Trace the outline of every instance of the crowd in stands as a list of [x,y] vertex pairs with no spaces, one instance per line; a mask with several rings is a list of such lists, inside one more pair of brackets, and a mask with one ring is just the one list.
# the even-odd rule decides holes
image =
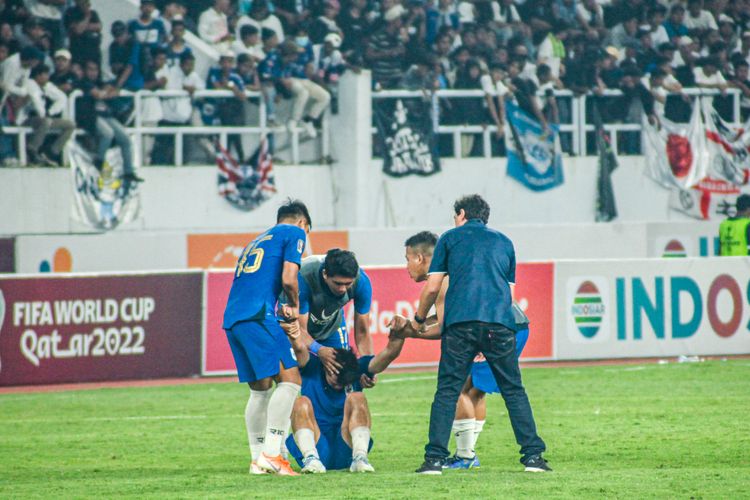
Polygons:
[[[665,114],[679,120],[688,113],[683,88],[741,89],[743,119],[750,115],[750,0],[694,0],[666,2],[649,0],[142,0],[137,17],[104,26],[89,0],[0,0],[0,80],[2,87],[2,125],[28,125],[34,130],[28,143],[28,158],[37,164],[59,164],[61,147],[74,128],[64,112],[66,96],[78,88],[84,97],[77,100],[76,125],[90,132],[97,142],[92,149],[99,163],[112,143],[122,146],[127,179],[139,181],[132,169],[132,155],[123,124],[133,106],[117,95],[122,90],[182,89],[191,92],[205,88],[230,90],[235,96],[201,108],[202,123],[240,124],[244,115],[234,112],[246,89],[263,92],[271,126],[281,125],[275,106],[284,98],[292,101],[287,125],[315,137],[323,112],[335,103],[337,81],[345,70],[371,69],[374,89],[483,89],[488,97],[483,101],[457,100],[444,110],[444,123],[490,123],[503,130],[504,100],[510,96],[544,124],[565,120],[571,109],[551,94],[556,89],[600,95],[608,88],[623,91],[619,101],[605,110],[609,119],[637,123],[644,112],[652,122]],[[167,125],[190,124],[197,116],[188,97],[145,101],[144,123]],[[206,74],[195,73],[195,58],[184,38],[189,30],[219,52],[219,63]],[[11,137],[0,137],[0,160],[12,164],[16,155]],[[731,105],[716,99],[716,108],[731,113]],[[111,45],[102,47],[104,29],[112,35]],[[242,156],[241,142],[234,138],[233,147]],[[58,134],[56,141],[45,140],[50,135]],[[104,49],[108,66],[102,67]],[[159,137],[162,146],[171,138]]]

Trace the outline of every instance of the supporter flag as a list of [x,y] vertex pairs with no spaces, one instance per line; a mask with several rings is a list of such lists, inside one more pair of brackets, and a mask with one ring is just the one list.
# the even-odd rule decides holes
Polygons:
[[607,222],[616,218],[618,214],[611,176],[612,172],[618,167],[618,163],[615,153],[612,148],[609,137],[604,130],[601,115],[599,109],[598,104],[594,101],[593,112],[599,165],[597,184],[596,222]]
[[541,191],[557,187],[563,183],[562,157],[559,142],[559,128],[555,125],[550,125],[551,134],[545,135],[542,127],[538,120],[532,117],[510,101],[506,101],[506,110],[508,121],[512,136],[508,144],[507,173],[532,191]]
[[709,178],[704,178],[700,183],[688,189],[673,189],[670,195],[669,205],[672,209],[694,218],[703,220],[716,219],[722,219],[734,215],[734,210],[736,199],[741,193],[740,187],[721,179]]
[[687,125],[674,123],[664,117],[660,117],[660,124],[652,125],[644,118],[643,126],[646,138],[644,150],[647,172],[650,177],[665,188],[672,189],[688,189],[700,182],[707,175],[708,151],[706,147],[705,133],[700,106],[694,106],[690,121]]
[[269,151],[268,140],[264,137],[257,149],[247,162],[241,165],[217,142],[216,147],[216,161],[218,169],[218,182],[219,194],[225,198],[230,204],[239,209],[245,211],[253,210],[276,193],[275,182],[272,165],[272,156]]
[[738,127],[724,121],[707,100],[703,105],[705,120],[706,143],[709,154],[708,174],[715,179],[721,179],[733,185],[744,185],[750,183],[750,122]]
[[440,160],[432,121],[430,103],[420,98],[397,99],[395,105],[391,99],[377,99],[373,108],[375,115],[381,152],[383,156],[383,170],[386,174],[397,177],[413,174],[424,176],[435,174],[440,171]]
[[101,172],[97,169],[91,156],[75,141],[70,141],[67,154],[71,168],[74,199],[72,214],[74,219],[90,227],[101,230],[110,230],[121,224],[132,222],[140,216],[140,197],[138,183],[127,185],[121,179],[123,171],[123,161],[119,148],[113,148],[107,151],[106,158],[102,166]]

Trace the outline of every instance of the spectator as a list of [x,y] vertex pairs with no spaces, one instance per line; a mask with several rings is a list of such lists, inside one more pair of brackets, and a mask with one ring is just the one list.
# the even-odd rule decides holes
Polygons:
[[236,72],[241,77],[246,89],[252,91],[259,91],[261,88],[260,81],[257,70],[255,59],[246,53],[242,53],[237,58],[237,65]]
[[98,13],[91,8],[90,0],[76,0],[75,6],[65,11],[64,22],[67,31],[72,62],[80,68],[88,61],[93,61],[101,65],[101,34],[102,24]]
[[229,12],[230,4],[229,0],[214,0],[212,7],[204,11],[200,16],[198,24],[198,33],[201,39],[212,46],[221,53],[227,51],[234,39],[229,30],[227,14]]
[[740,43],[740,47],[732,54],[732,60],[735,62],[744,61],[750,64],[750,31],[745,31],[742,35]]
[[[659,122],[654,113],[654,97],[641,81],[641,75],[637,68],[631,66],[624,71],[619,87],[623,95],[615,100],[613,104],[608,109],[610,116],[623,122],[632,124],[641,123],[644,113],[652,126]],[[623,132],[622,146],[626,154],[637,154],[640,150],[640,132]]]
[[654,100],[654,113],[657,119],[664,117],[666,104],[668,96],[668,91],[664,86],[664,82],[667,77],[666,71],[658,68],[651,72],[648,78],[644,77],[641,81],[647,89],[649,89]]
[[[528,114],[538,120],[544,132],[547,136],[550,132],[546,118],[542,113],[536,96],[537,86],[534,82],[522,75],[521,69],[526,61],[523,59],[512,59],[508,66],[508,79],[511,84],[509,87],[518,106]],[[538,78],[534,74],[534,81]]]
[[437,37],[434,49],[438,62],[442,76],[448,83],[448,87],[453,87],[456,77],[455,66],[451,57],[451,49],[453,41],[451,34],[447,33],[442,33]]
[[437,61],[434,55],[429,53],[420,53],[412,56],[415,63],[405,72],[399,87],[409,90],[421,90],[425,92],[430,92],[439,89],[439,83],[435,69],[437,66]]
[[277,92],[277,88],[281,88],[279,77],[281,69],[281,62],[279,53],[277,49],[279,42],[275,31],[267,28],[262,28],[261,35],[265,57],[259,65],[258,70],[267,111],[267,122],[270,128],[278,126],[275,107]]
[[23,25],[21,33],[16,37],[21,47],[32,46],[43,50],[43,39],[49,35],[40,19],[36,18],[29,18]]
[[644,70],[648,67],[652,66],[655,63],[659,56],[658,52],[655,49],[652,42],[651,32],[648,30],[640,30],[637,37],[638,43],[636,58],[637,65],[639,69]]
[[46,32],[50,34],[51,40],[51,50],[55,51],[63,46],[64,39],[64,35],[62,23],[63,10],[66,3],[65,0],[25,0],[25,4],[31,16],[39,20]]
[[638,19],[636,16],[632,16],[627,19],[613,28],[610,34],[609,41],[609,45],[614,46],[620,50],[622,50],[630,43],[637,43],[636,35],[638,31]]
[[[437,7],[433,5],[428,6],[425,13],[426,21],[426,25],[425,40],[427,45],[433,45],[441,30],[446,29],[454,31],[458,31],[460,27],[459,16],[454,3],[452,0],[438,0]],[[512,12],[507,9],[503,11],[498,7],[498,18],[502,17],[501,12],[505,13],[506,17],[512,17]],[[507,21],[508,24],[512,21]]]
[[5,94],[3,100],[7,100],[12,108],[20,108],[23,102],[28,95],[28,88],[27,83],[33,68],[42,62],[44,55],[41,51],[33,47],[24,47],[20,52],[12,55],[5,60],[0,67],[1,83]]
[[[162,47],[156,47],[150,50],[151,55],[150,59],[151,63],[148,68],[144,73],[144,90],[156,91],[165,89],[167,82],[167,51]],[[141,124],[145,127],[155,127],[163,118],[163,114],[160,97],[146,95],[141,98]],[[150,164],[151,154],[154,147],[154,137],[150,135],[143,136],[143,156],[145,165]]]
[[[496,128],[495,133],[495,138],[500,139],[504,134],[505,118],[506,114],[504,101],[510,93],[509,88],[502,82],[506,75],[502,66],[495,64],[490,67],[489,73],[483,74],[479,80],[481,87],[485,94],[485,105],[490,117]],[[473,68],[473,64],[469,68],[469,78],[471,83],[476,72]]]
[[123,88],[133,91],[141,90],[145,83],[145,72],[150,64],[150,56],[138,42],[129,35],[126,25],[121,21],[115,21],[110,29],[113,39],[109,49],[109,57],[110,67],[115,77],[115,87],[118,91]]
[[657,4],[648,10],[648,28],[651,34],[651,38],[654,46],[658,47],[663,44],[670,42],[670,38],[664,25],[664,20],[667,12],[666,7],[660,4]]
[[672,65],[675,69],[675,76],[684,87],[691,87],[695,86],[695,73],[694,68],[699,55],[693,51],[695,44],[689,37],[683,37],[680,39],[679,52],[675,53]]
[[519,77],[529,81],[538,87],[538,82],[536,74],[536,65],[529,60],[529,52],[527,47],[523,44],[519,43],[513,47],[511,59],[518,62],[520,72]]
[[2,22],[0,25],[0,43],[3,43],[7,48],[10,55],[14,54],[20,51],[21,47],[13,32],[13,28],[10,24],[6,22]]
[[132,184],[144,181],[135,174],[132,159],[132,145],[126,130],[114,116],[110,107],[110,103],[117,95],[117,89],[111,85],[102,83],[99,66],[93,60],[85,63],[83,79],[79,83],[79,87],[84,96],[76,101],[76,117],[77,125],[91,133],[97,141],[94,165],[102,172],[107,152],[113,143],[120,148],[123,161],[123,187],[126,192],[130,190]]
[[559,80],[555,78],[550,67],[545,64],[540,64],[537,68],[537,77],[540,83],[539,92],[543,93],[543,99],[540,106],[541,111],[548,123],[559,124],[559,111],[556,98],[554,93],[559,84]]
[[341,50],[343,55],[350,64],[358,65],[362,65],[362,56],[365,51],[367,35],[369,36],[371,28],[371,23],[366,11],[367,0],[350,0],[349,4],[340,13],[337,22],[343,33]]
[[54,62],[55,70],[50,79],[53,84],[68,96],[76,87],[80,76],[73,72],[71,61],[72,59],[71,53],[66,49],[59,49],[54,56]]
[[232,46],[234,52],[239,55],[244,54],[248,55],[257,61],[262,61],[265,57],[262,44],[260,40],[260,33],[257,27],[253,25],[248,24],[241,27],[239,40],[235,42]]
[[564,41],[567,36],[567,31],[557,24],[554,29],[548,33],[548,34],[539,46],[537,64],[544,64],[548,66],[552,73],[552,78],[557,79],[560,77],[562,64],[566,57],[566,51]]
[[338,0],[325,0],[322,15],[318,16],[310,25],[309,32],[310,39],[313,44],[321,44],[329,33],[335,33],[341,35],[342,31],[336,21],[340,11],[340,6]]
[[713,15],[708,11],[703,9],[703,0],[688,0],[687,5],[687,12],[684,18],[684,24],[687,28],[691,36],[696,37],[702,37],[706,32],[719,29]]
[[419,58],[419,54],[424,50],[424,46],[426,27],[425,12],[423,6],[424,0],[409,0],[407,4],[408,8],[406,14],[403,18],[403,23],[406,33],[406,54],[407,64],[412,62],[411,57]]
[[[32,68],[26,87],[29,99],[26,104],[19,112],[18,121],[32,128],[32,134],[27,146],[30,163],[38,165],[53,166],[62,164],[62,149],[75,131],[75,124],[69,120],[60,118],[66,107],[67,101],[66,95],[52,83],[49,81],[50,69],[43,63]],[[47,136],[52,133],[57,133],[58,137],[51,145],[49,149],[49,157],[41,148]]]
[[273,30],[276,34],[280,43],[285,40],[285,34],[280,20],[275,15],[271,14],[267,0],[253,0],[249,15],[240,17],[236,26],[236,32],[238,36],[241,28],[245,25],[253,25],[259,30],[266,28]]
[[[313,3],[307,0],[300,1],[296,0],[274,0],[274,14],[278,16],[282,24],[284,32],[291,32],[301,24],[308,23]],[[246,3],[247,9],[240,9],[240,15],[248,15],[252,7],[252,0],[240,0],[240,6]]]
[[160,18],[164,24],[165,29],[167,33],[171,33],[174,21],[178,21],[182,22],[185,28],[190,31],[195,32],[197,31],[197,27],[194,21],[188,14],[186,6],[180,1],[169,1],[162,10]]
[[684,25],[685,10],[683,6],[679,4],[673,4],[670,10],[669,19],[663,23],[663,25],[669,38],[673,43],[677,41],[676,38],[686,36],[688,35],[688,28]]
[[342,42],[340,35],[336,33],[329,33],[325,38],[324,43],[314,46],[313,69],[313,81],[318,84],[327,89],[333,96],[337,95],[338,82],[346,67],[346,62],[339,48]]
[[[195,58],[191,53],[184,53],[180,58],[178,65],[170,67],[166,70],[167,83],[166,90],[185,90],[192,96],[196,90],[205,90],[205,83],[194,70]],[[184,126],[190,124],[194,111],[190,96],[162,98],[162,106],[163,118],[159,126]],[[172,164],[174,149],[174,136],[167,134],[157,136],[152,157],[152,164]],[[188,149],[192,140],[191,136],[185,136],[184,149]]]
[[749,69],[750,67],[746,61],[738,61],[734,67],[734,76],[731,81],[731,85],[740,90],[742,94],[740,105],[741,121],[746,122],[750,116],[750,88]]
[[[280,45],[280,53],[282,68],[280,78],[281,84],[293,95],[293,105],[292,116],[288,124],[290,131],[295,129],[300,123],[308,135],[313,138],[317,136],[316,126],[320,121],[322,114],[328,106],[330,101],[330,95],[319,85],[307,78],[313,73],[312,62],[300,57],[300,49],[293,41],[289,40]],[[310,99],[313,103],[306,115],[305,111]]]
[[702,58],[697,63],[697,67],[694,68],[694,75],[695,85],[702,88],[717,89],[721,91],[722,95],[726,95],[726,91],[728,87],[727,81],[722,74],[718,71],[717,62],[711,58]]
[[30,15],[26,5],[25,5],[24,0],[4,0],[0,5],[0,19],[9,24],[10,25],[22,25]]
[[729,53],[730,54],[734,53],[739,47],[739,40],[735,28],[735,23],[733,19],[725,14],[721,14],[718,21],[719,29],[719,34],[723,42],[725,43]]
[[366,56],[372,70],[373,83],[377,88],[395,88],[403,76],[402,62],[406,51],[404,41],[401,35],[402,17],[406,12],[400,4],[396,4],[387,11],[384,17],[386,24],[371,36],[367,49]]
[[167,46],[167,63],[169,67],[178,66],[181,59],[184,54],[192,54],[192,50],[185,42],[184,37],[186,26],[182,20],[174,19],[171,24],[171,38]]
[[[207,89],[226,90],[233,92],[234,98],[218,98],[217,111],[219,123],[226,126],[237,126],[243,124],[243,114],[238,112],[238,103],[240,107],[246,100],[244,80],[235,72],[235,53],[228,51],[221,55],[219,61],[219,67],[212,68],[209,72],[206,85]],[[228,150],[234,148],[239,161],[244,161],[245,157],[240,135],[232,134],[228,138]]]
[[130,20],[128,24],[128,30],[131,36],[140,44],[150,50],[160,47],[166,44],[167,38],[167,33],[163,20],[154,17],[154,13],[156,8],[155,0],[141,0],[140,7],[140,14],[138,18]]
[[604,14],[601,4],[596,0],[583,0],[576,8],[578,26],[583,30],[588,38],[592,40],[598,40],[603,39],[607,31],[604,24]]
[[571,30],[578,27],[577,11],[575,3],[575,0],[557,0],[552,4],[552,8],[554,15],[555,25]]

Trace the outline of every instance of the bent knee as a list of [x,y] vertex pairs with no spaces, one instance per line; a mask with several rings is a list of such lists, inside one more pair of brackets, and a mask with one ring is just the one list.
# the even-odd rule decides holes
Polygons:
[[367,400],[363,392],[352,392],[347,396],[346,401],[346,405],[354,407],[367,407]]
[[294,412],[313,412],[313,407],[311,401],[307,396],[299,396],[295,401],[293,409]]

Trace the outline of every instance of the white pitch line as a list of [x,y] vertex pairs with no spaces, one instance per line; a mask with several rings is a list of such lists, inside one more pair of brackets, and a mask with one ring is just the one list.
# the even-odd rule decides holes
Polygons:
[[409,381],[428,380],[432,380],[436,379],[436,376],[417,376],[415,377],[405,377],[389,379],[386,379],[378,382],[379,384],[390,383],[402,382]]

